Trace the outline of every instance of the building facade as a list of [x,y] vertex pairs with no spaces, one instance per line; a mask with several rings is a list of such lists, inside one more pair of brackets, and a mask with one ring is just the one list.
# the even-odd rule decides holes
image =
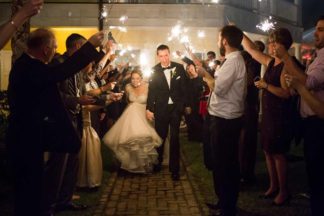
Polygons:
[[[285,27],[291,31],[295,42],[295,52],[298,58],[299,43],[302,41],[301,6],[301,0],[118,0],[113,0],[103,1],[101,6],[97,1],[76,0],[51,2],[52,1],[46,1],[43,9],[40,14],[32,18],[31,23],[32,27],[48,27],[55,28],[55,32],[59,39],[59,53],[64,51],[64,41],[68,32],[80,32],[87,36],[96,30],[99,25],[99,20],[103,20],[103,28],[112,32],[117,42],[145,54],[143,58],[147,58],[147,65],[153,66],[156,62],[155,55],[155,50],[158,45],[162,43],[168,44],[172,51],[184,49],[184,44],[177,40],[170,40],[170,35],[173,27],[179,23],[187,30],[186,34],[189,39],[186,44],[190,44],[197,53],[205,53],[210,50],[218,52],[217,42],[218,32],[220,28],[229,22],[233,22],[244,31],[248,33],[252,38],[265,41],[267,35],[255,26],[271,16],[272,20],[276,22],[276,26]],[[7,47],[1,54],[1,89],[6,89],[6,81],[8,74],[8,68],[7,59],[11,49]],[[5,22],[10,16],[10,3],[2,2],[0,5],[0,23]],[[199,36],[199,32],[205,33]],[[120,19],[124,16],[125,20]]]

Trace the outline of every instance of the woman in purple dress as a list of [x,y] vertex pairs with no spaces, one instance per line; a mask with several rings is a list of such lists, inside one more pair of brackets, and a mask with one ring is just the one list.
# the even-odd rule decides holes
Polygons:
[[254,59],[267,67],[264,77],[260,80],[255,81],[255,85],[258,89],[262,89],[262,107],[261,130],[261,142],[265,154],[266,162],[270,183],[268,190],[263,195],[264,198],[274,198],[273,203],[275,205],[285,205],[289,200],[289,193],[287,187],[287,165],[286,154],[289,149],[290,140],[289,135],[291,134],[289,124],[289,113],[288,109],[290,93],[285,81],[284,76],[283,63],[279,58],[275,57],[274,43],[280,43],[288,50],[292,43],[292,38],[290,33],[287,29],[279,28],[270,34],[268,45],[268,55],[260,52],[251,40],[245,36],[242,43],[247,52],[249,52]]

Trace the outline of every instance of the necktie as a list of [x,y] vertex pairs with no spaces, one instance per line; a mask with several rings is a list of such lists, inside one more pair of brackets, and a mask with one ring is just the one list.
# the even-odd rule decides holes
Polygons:
[[71,95],[76,96],[77,96],[77,88],[76,79],[76,75],[74,75],[74,76],[68,79],[68,90]]

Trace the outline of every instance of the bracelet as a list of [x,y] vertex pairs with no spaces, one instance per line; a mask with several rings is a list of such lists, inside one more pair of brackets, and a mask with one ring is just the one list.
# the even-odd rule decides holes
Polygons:
[[13,26],[14,26],[15,29],[18,30],[18,26],[16,24],[12,19],[9,23]]

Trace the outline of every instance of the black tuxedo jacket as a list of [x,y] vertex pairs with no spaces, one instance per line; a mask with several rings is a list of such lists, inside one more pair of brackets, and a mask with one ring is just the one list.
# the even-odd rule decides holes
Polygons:
[[[100,54],[97,51],[90,43],[86,43],[83,47],[62,64],[53,67],[49,66],[38,60],[33,58],[26,54],[24,54],[15,62],[10,73],[8,92],[8,97],[10,109],[9,124],[7,135],[9,151],[11,150],[15,157],[20,157],[24,158],[28,157],[32,160],[41,155],[44,150],[48,150],[60,152],[78,152],[81,145],[81,141],[79,135],[73,127],[63,103],[56,83],[64,80],[78,72]],[[55,144],[50,146],[47,144]]]
[[171,78],[170,89],[165,76],[164,71],[160,63],[153,67],[153,72],[149,84],[149,89],[148,94],[147,105],[146,109],[154,113],[156,119],[162,119],[167,114],[168,110],[168,101],[170,96],[175,106],[176,111],[180,113],[183,111],[184,107],[189,105],[188,93],[187,88],[188,90],[188,78],[182,65],[175,62],[171,62],[170,68],[176,68]]

